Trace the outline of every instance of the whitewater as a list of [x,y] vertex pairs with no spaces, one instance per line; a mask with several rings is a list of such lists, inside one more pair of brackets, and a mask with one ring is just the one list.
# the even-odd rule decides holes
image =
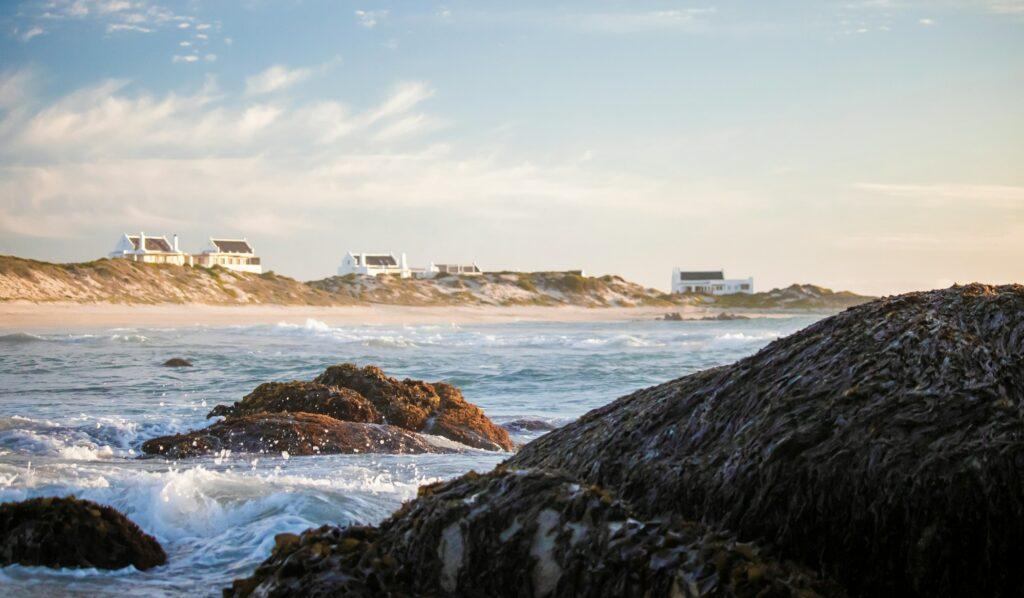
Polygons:
[[[526,418],[561,425],[628,392],[741,358],[821,317],[800,315],[732,321],[557,323],[515,323],[480,325],[332,327],[313,319],[298,325],[81,330],[45,334],[15,333],[0,335],[0,502],[71,494],[115,507],[160,541],[169,555],[169,564],[142,573],[130,567],[119,571],[67,570],[14,566],[0,568],[0,583],[10,595],[215,595],[234,578],[245,576],[270,553],[276,534],[327,524],[375,524],[416,493],[418,485],[494,467],[509,454],[468,449],[455,455],[344,455],[301,457],[238,454],[174,462],[161,459],[139,459],[139,446],[149,438],[204,427],[211,406],[235,402],[262,382],[312,378],[330,365],[343,362],[380,366],[388,375],[452,383],[498,424]],[[172,369],[159,365],[171,357],[187,357],[195,367]],[[516,442],[528,442],[540,433],[514,434]]]

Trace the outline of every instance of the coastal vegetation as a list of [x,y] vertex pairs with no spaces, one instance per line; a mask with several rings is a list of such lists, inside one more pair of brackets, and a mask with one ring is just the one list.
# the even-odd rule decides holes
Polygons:
[[591,308],[614,307],[704,307],[730,309],[840,309],[868,301],[872,298],[805,284],[760,293],[719,296],[696,294],[669,294],[625,280],[619,276],[588,277],[576,272],[490,272],[477,275],[444,274],[431,279],[348,275],[303,282],[271,272],[256,274],[225,269],[143,263],[117,259],[103,259],[85,263],[57,264],[0,255],[0,301],[149,304],[276,305],[327,306],[378,304],[413,306],[577,306]]

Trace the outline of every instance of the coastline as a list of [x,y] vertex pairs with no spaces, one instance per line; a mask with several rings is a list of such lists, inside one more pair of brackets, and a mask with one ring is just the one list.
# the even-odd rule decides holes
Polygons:
[[484,306],[410,306],[378,304],[327,307],[311,306],[257,305],[232,306],[201,304],[158,304],[154,305],[56,302],[39,303],[16,301],[0,303],[0,332],[37,332],[119,327],[170,327],[251,325],[285,323],[303,324],[309,318],[334,326],[387,325],[473,324],[524,322],[607,322],[651,319],[669,312],[678,312],[695,317],[716,313],[723,310],[691,307],[612,307],[592,308],[572,306],[524,306],[506,307]]

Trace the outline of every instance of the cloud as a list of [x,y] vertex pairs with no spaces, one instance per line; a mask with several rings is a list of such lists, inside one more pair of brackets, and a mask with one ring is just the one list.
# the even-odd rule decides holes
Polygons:
[[283,90],[308,79],[312,73],[311,68],[304,68],[288,69],[281,65],[274,65],[255,75],[246,78],[246,95],[260,95]]
[[929,203],[950,202],[960,202],[972,204],[999,207],[1024,208],[1024,187],[1000,185],[938,184],[925,185],[917,184],[893,184],[857,183],[854,188],[872,193],[912,201]]
[[156,95],[135,89],[127,80],[107,80],[46,102],[32,94],[26,73],[12,73],[0,78],[0,102],[22,106],[21,110],[0,113],[0,230],[23,235],[43,228],[50,236],[79,236],[94,228],[97,214],[123,228],[142,222],[185,220],[202,227],[235,226],[241,213],[253,230],[275,235],[308,228],[328,229],[360,206],[442,208],[474,214],[534,210],[556,204],[595,207],[633,201],[651,189],[647,181],[612,173],[580,172],[576,159],[550,160],[541,165],[501,159],[500,152],[460,151],[450,144],[424,141],[423,132],[437,129],[442,119],[420,110],[433,91],[425,82],[400,83],[376,103],[357,110],[335,99],[307,103],[254,101],[252,96],[233,97],[219,91],[212,79],[193,93]]
[[199,61],[199,56],[194,54],[190,54],[186,55],[172,55],[172,62],[177,63],[181,62],[188,63],[193,63]]
[[36,37],[45,33],[44,29],[38,26],[33,26],[25,31],[19,35],[19,39],[24,42],[27,42]]
[[690,28],[697,22],[698,17],[714,12],[714,9],[681,9],[671,10],[640,12],[592,13],[576,15],[569,17],[569,24],[588,31],[603,33],[632,33],[662,29],[669,29]]
[[369,11],[361,10],[356,10],[354,13],[360,26],[367,28],[373,28],[386,18],[390,12],[386,10]]
[[47,0],[30,6],[38,7],[39,11],[34,13],[30,12],[25,15],[33,21],[90,20],[102,25],[106,33],[128,32],[141,33],[151,33],[164,27],[175,27],[187,28],[195,19],[192,15],[178,13],[163,5],[152,0]]
[[923,18],[919,19],[918,23],[923,26],[932,26],[936,23],[933,19],[929,18]]

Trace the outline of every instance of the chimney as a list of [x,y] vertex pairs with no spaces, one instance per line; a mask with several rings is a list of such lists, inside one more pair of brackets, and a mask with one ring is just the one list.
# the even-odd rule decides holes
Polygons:
[[174,252],[179,252],[179,239],[177,233],[173,234],[173,248]]
[[140,230],[139,245],[139,251],[144,252],[146,251],[146,240],[145,233],[141,231]]

